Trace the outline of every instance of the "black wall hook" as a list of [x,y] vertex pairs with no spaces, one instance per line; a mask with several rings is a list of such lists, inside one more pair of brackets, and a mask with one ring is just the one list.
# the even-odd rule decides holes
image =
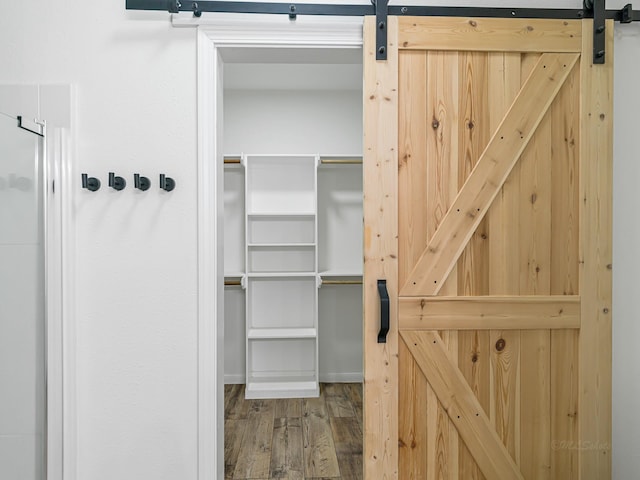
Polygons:
[[134,175],[134,186],[138,189],[144,191],[148,190],[150,187],[150,182],[149,178],[143,176],[139,176],[141,175],[137,173],[135,174]]
[[160,174],[160,188],[168,192],[173,190],[175,187],[175,182],[172,178],[168,177],[164,174]]
[[118,191],[123,190],[126,186],[126,181],[123,177],[117,176],[116,176],[114,172],[109,172],[109,181],[108,185]]
[[90,191],[94,192],[100,189],[101,183],[99,179],[94,177],[88,177],[88,174],[84,173],[82,175],[82,188],[88,189]]

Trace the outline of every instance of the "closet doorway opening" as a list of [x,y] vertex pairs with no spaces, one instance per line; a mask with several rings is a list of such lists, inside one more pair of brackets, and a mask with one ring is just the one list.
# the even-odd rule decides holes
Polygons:
[[216,313],[218,334],[217,360],[223,356],[224,369],[217,368],[218,385],[217,412],[224,420],[224,458],[218,452],[217,471],[223,466],[225,478],[362,478],[362,390],[363,368],[362,309],[363,220],[362,163],[362,48],[361,25],[355,25],[353,36],[334,39],[335,45],[326,45],[326,28],[312,33],[323,41],[309,41],[309,36],[296,45],[219,45],[216,49],[215,169],[222,180],[223,199],[218,198],[218,216],[222,210],[222,257],[224,287]]

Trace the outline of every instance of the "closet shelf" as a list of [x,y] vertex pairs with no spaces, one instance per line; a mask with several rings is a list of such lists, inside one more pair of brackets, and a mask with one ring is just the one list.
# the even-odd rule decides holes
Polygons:
[[321,278],[330,278],[347,277],[351,277],[362,278],[362,271],[338,270],[328,270],[319,272]]
[[251,340],[285,339],[294,339],[315,338],[317,334],[316,328],[251,328],[248,332],[248,339]]
[[282,247],[314,247],[317,245],[314,243],[250,243],[247,245],[249,248],[256,247],[271,247],[275,248]]
[[275,278],[298,277],[311,277],[316,278],[317,274],[314,272],[253,272],[247,274],[247,277],[252,278]]
[[314,217],[316,216],[315,212],[269,212],[267,213],[263,212],[258,213],[247,213],[248,217],[276,218],[287,217]]

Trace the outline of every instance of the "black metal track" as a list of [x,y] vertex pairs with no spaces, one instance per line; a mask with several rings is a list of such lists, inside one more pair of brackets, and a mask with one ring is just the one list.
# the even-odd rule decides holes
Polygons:
[[[242,13],[264,14],[301,15],[358,16],[376,15],[376,9],[374,5],[311,4],[293,2],[287,3],[270,3],[214,0],[188,1],[177,2],[173,0],[126,0],[126,10],[144,10],[192,12],[196,9],[201,12]],[[463,17],[524,18],[541,18],[570,19],[593,18],[593,11],[582,9],[568,9],[467,7],[411,6],[395,6],[388,6],[388,15],[405,16],[440,16]],[[605,10],[605,18],[619,21],[623,21],[623,10]],[[640,21],[640,11],[633,10],[630,17],[634,21]]]

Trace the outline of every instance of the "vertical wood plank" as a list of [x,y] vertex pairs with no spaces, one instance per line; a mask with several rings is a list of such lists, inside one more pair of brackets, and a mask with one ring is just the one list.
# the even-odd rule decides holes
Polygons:
[[552,194],[551,211],[552,215],[551,220],[552,241],[551,248],[551,293],[559,295],[575,295],[579,293],[579,174],[580,122],[580,66],[576,65],[551,106],[551,190]]
[[398,197],[398,224],[401,235],[398,241],[399,254],[398,265],[398,276],[400,284],[404,283],[430,238],[428,224],[431,218],[420,211],[429,205],[428,198],[430,191],[427,159],[431,157],[427,154],[429,139],[432,135],[427,126],[427,118],[436,114],[433,108],[427,109],[427,95],[429,91],[427,87],[427,52],[418,51],[412,52],[401,51],[398,60],[398,80],[399,84],[398,101],[399,135],[398,170],[398,190],[407,193]]
[[[490,400],[489,380],[490,374],[489,331],[466,331],[459,333],[459,356],[458,360],[460,369],[486,413],[489,414]],[[459,463],[459,470],[460,478],[471,479],[485,479],[469,451],[462,440],[460,440]]]
[[521,462],[520,467],[524,478],[550,479],[550,453],[551,449],[550,406],[550,334],[549,330],[527,330],[521,332],[521,376],[523,380],[521,384]]
[[299,418],[276,418],[274,422],[272,445],[272,451],[270,467],[270,479],[279,479],[281,478],[290,479],[297,478],[304,479],[303,445],[301,419]]
[[551,466],[550,477],[571,480],[579,478],[578,471],[578,399],[578,352],[579,332],[567,330],[553,330],[551,334]]
[[492,388],[491,393],[491,414],[492,422],[500,438],[517,465],[520,465],[520,337],[520,331],[510,331],[490,330]]
[[551,263],[551,123],[549,112],[541,122],[536,132],[521,157],[520,202],[520,213],[519,217],[521,253],[520,258],[520,295],[544,295],[550,293]]
[[[305,477],[338,477],[340,473],[329,419],[324,398],[307,398],[303,400],[302,434],[303,438],[304,471]],[[246,477],[250,478],[261,478],[259,477]]]
[[[427,52],[427,90],[427,155],[425,159],[427,166],[427,204],[418,208],[426,213],[427,223],[427,243],[431,238],[456,196],[458,189],[458,143],[460,126],[458,81],[459,77],[459,54],[455,52]],[[427,463],[427,479],[457,478],[458,456],[458,434],[432,389],[429,385],[427,391],[427,438],[428,450],[426,459]],[[452,272],[444,284],[440,294],[445,295],[457,295],[457,272]],[[457,356],[457,332],[441,332],[442,339],[449,350]],[[413,215],[424,216],[421,211],[416,211]],[[422,252],[418,252],[417,259]]]
[[[252,400],[245,429],[245,437],[240,449],[233,478],[237,479],[258,478],[267,478],[270,470],[271,450],[274,419],[274,402],[270,400]],[[246,432],[252,432],[248,435]]]
[[[579,157],[580,135],[580,67],[576,65],[551,107],[552,125],[552,202],[551,295],[571,295],[579,293]],[[567,330],[552,330],[551,338],[551,478],[578,479],[578,449],[574,448],[578,443],[578,332]]]
[[245,399],[245,384],[236,384],[230,386],[227,393],[225,395],[225,419],[233,420],[242,419],[246,419],[248,414],[251,403],[251,401]]
[[344,384],[338,383],[326,384],[324,395],[328,412],[330,417],[355,417],[355,411],[349,397]]
[[[459,456],[460,442],[458,432],[443,406],[438,401],[438,432],[436,436],[440,439],[439,443],[443,446],[436,451],[439,453],[436,471],[436,478],[443,479],[457,480],[460,478],[459,473]],[[458,365],[459,338],[459,333],[456,331],[444,331],[440,334],[445,346],[451,355],[452,363]],[[450,287],[446,284],[442,290],[452,288],[454,295],[457,288],[455,283],[451,282]]]
[[[489,290],[492,295],[518,294],[519,290],[518,282],[519,278],[518,264],[512,260],[519,257],[519,241],[518,236],[519,212],[518,208],[520,180],[520,162],[517,162],[502,188],[488,211],[489,225],[491,234],[490,239]],[[489,58],[489,102],[490,132],[495,132],[502,121],[507,110],[520,90],[521,78],[520,54],[506,53],[490,53]]]
[[[519,257],[519,233],[520,161],[513,169],[488,212],[489,231],[491,232],[489,243],[489,294],[494,295],[517,295],[519,291],[519,276],[518,263],[513,260]],[[490,331],[491,359],[491,419],[501,440],[518,465],[520,461],[520,388],[519,381],[520,331]],[[520,89],[521,81],[521,55],[517,53],[489,53],[489,112],[491,133],[496,130]]]
[[361,440],[362,434],[356,418],[335,417],[330,419],[337,456],[340,470],[341,480],[362,480],[362,444]]
[[[582,259],[580,272],[581,314],[582,323],[579,342],[579,411],[580,451],[580,479],[605,479],[611,477],[611,289],[612,186],[612,160],[613,154],[612,135],[613,41],[613,21],[606,21],[606,62],[603,66],[591,64],[592,36],[584,34],[581,67],[581,124],[580,183],[580,254]],[[592,20],[583,20],[583,31],[592,31]]]
[[361,431],[363,431],[363,411],[362,388],[362,384],[351,383],[347,385],[348,395],[354,409]]
[[296,398],[289,399],[282,399],[277,402],[275,406],[275,418],[294,418],[301,417],[302,411],[302,399]]
[[[364,313],[364,449],[363,460],[365,478],[377,478],[398,479],[398,332],[397,328],[398,256],[398,154],[398,61],[397,38],[398,26],[397,17],[388,18],[388,45],[386,62],[376,62],[376,28],[375,17],[366,17],[364,24],[364,152],[363,175],[364,203],[364,272],[363,279]],[[387,337],[387,343],[377,344],[377,337],[379,326],[379,300],[377,286],[377,279],[386,279],[391,302],[390,309],[390,330]]]
[[[535,134],[521,158],[520,199],[520,291],[520,295],[542,295],[550,293],[551,260],[551,116],[549,111],[541,122]],[[550,331],[521,331],[521,378],[526,380],[521,383],[520,403],[521,428],[521,469],[525,478],[550,479],[550,452],[551,448],[550,427]],[[528,66],[523,61],[523,69]]]
[[[488,54],[484,52],[465,52],[460,54],[460,70],[459,99],[460,103],[459,126],[459,152],[458,185],[462,187],[484,150],[490,138],[490,121],[488,105]],[[488,275],[488,222],[485,217],[480,223],[465,248],[458,262],[458,294],[463,295],[488,295]]]
[[402,407],[399,412],[399,478],[410,480],[427,479],[428,448],[427,431],[427,423],[429,404],[431,400],[427,392],[428,387],[426,378],[418,367],[402,339],[399,343],[399,361],[402,366],[399,372],[399,403]]
[[234,473],[246,429],[247,419],[242,419],[236,420],[232,419],[230,420],[225,420],[224,451],[225,473],[225,478],[233,478]]
[[[422,246],[423,251],[434,234],[458,192],[458,165],[459,149],[458,140],[460,127],[459,114],[459,54],[455,52],[427,52],[426,78],[427,106],[426,124],[420,129],[419,136],[426,132],[427,146],[426,157],[422,160],[427,166],[427,203],[422,205],[413,202],[414,216],[426,218],[426,241]],[[457,287],[456,274],[451,274],[443,287],[450,294],[455,294]],[[412,268],[422,252],[416,252]]]
[[[458,166],[458,189],[462,186],[475,166],[490,137],[490,122],[488,106],[488,54],[481,52],[460,52],[459,70],[459,100],[460,110],[458,124],[459,161]],[[459,367],[488,415],[490,410],[490,376],[489,331],[458,331]],[[458,295],[488,295],[488,221],[483,219],[458,261],[457,272],[458,284],[457,291]],[[459,440],[459,473],[463,478],[480,479],[484,477],[464,443]]]

